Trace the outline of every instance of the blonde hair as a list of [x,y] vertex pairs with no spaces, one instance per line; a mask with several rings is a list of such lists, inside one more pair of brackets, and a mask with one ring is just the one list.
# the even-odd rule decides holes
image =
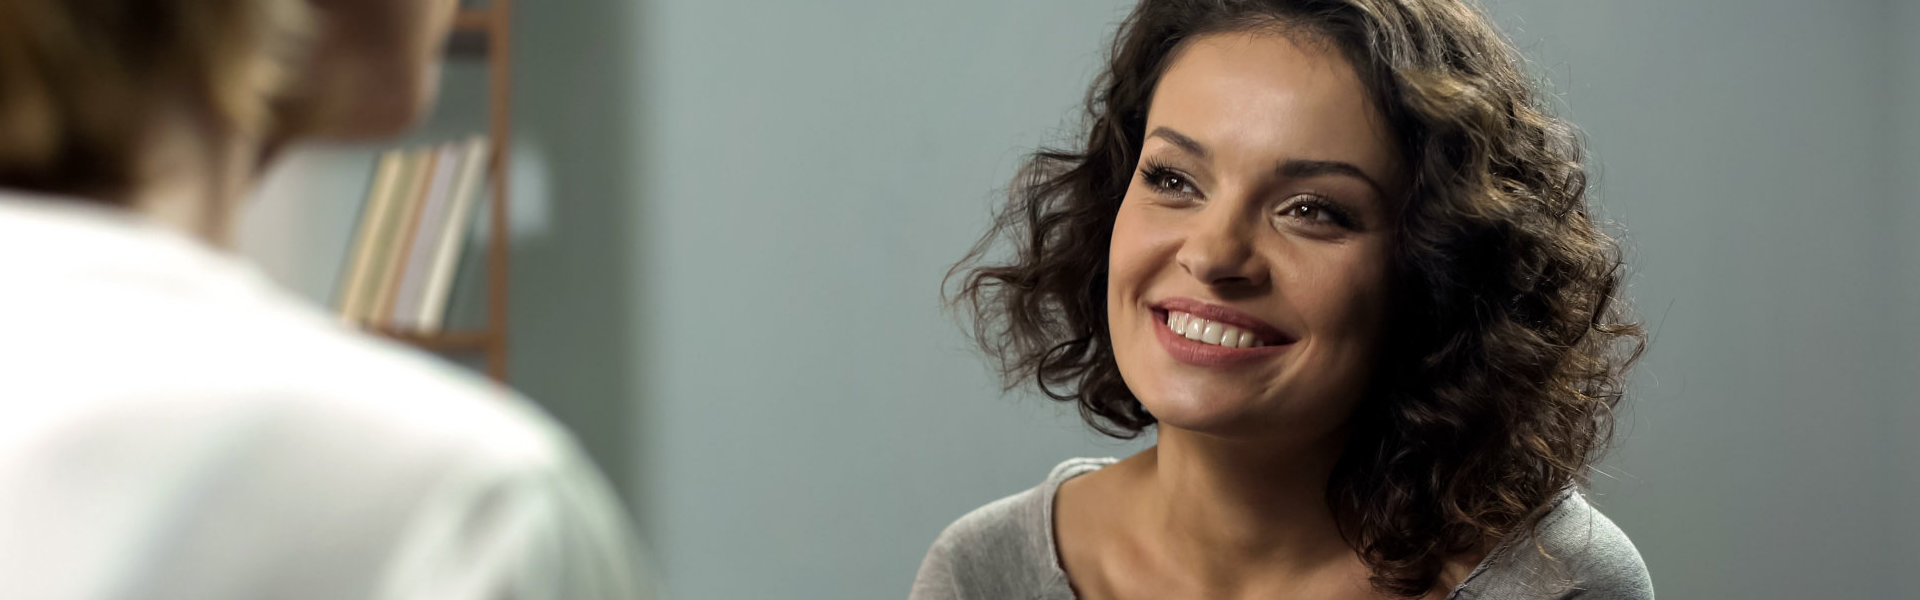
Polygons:
[[275,100],[292,82],[293,68],[308,29],[309,11],[302,0],[0,0],[0,186],[118,203],[144,180],[148,139],[160,114],[183,107],[194,111],[210,125],[227,131],[266,132],[273,126]]

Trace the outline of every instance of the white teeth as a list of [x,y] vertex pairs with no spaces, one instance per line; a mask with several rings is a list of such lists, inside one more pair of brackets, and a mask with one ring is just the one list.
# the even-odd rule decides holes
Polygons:
[[1241,347],[1238,342],[1245,332],[1234,327],[1222,325],[1222,330],[1221,339],[1217,344],[1228,347]]
[[1205,343],[1218,345],[1221,341],[1222,335],[1224,331],[1224,327],[1218,323],[1209,322],[1203,330],[1201,341]]
[[1209,344],[1237,348],[1250,348],[1263,346],[1252,333],[1219,323],[1195,317],[1187,313],[1169,311],[1167,323],[1169,329],[1186,338]]

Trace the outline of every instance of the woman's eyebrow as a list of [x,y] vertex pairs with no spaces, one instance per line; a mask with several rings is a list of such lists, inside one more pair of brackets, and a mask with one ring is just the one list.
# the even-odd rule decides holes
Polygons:
[[[1358,179],[1370,186],[1383,199],[1388,197],[1384,187],[1376,180],[1359,167],[1347,162],[1331,160],[1290,159],[1282,163],[1275,171],[1283,177],[1294,179],[1302,179],[1330,175],[1345,176]],[[1147,138],[1160,138],[1196,157],[1204,159],[1211,157],[1207,147],[1191,137],[1161,125],[1148,134]]]
[[1210,157],[1210,152],[1205,146],[1192,138],[1162,125],[1154,129],[1147,137],[1152,138],[1156,137],[1161,138],[1197,157],[1204,159]]
[[1388,197],[1383,186],[1355,165],[1343,161],[1290,159],[1282,163],[1276,170],[1283,178],[1302,179],[1330,175],[1347,176],[1361,180],[1375,191],[1383,199]]

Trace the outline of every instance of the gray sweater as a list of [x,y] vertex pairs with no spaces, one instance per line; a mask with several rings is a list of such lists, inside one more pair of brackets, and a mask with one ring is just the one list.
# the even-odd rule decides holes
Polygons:
[[[1075,597],[1058,562],[1052,531],[1052,501],[1059,486],[1068,479],[1112,464],[1116,459],[1079,459],[1061,463],[1040,486],[988,504],[960,518],[940,535],[923,561],[909,600],[1070,600]],[[1569,490],[1541,523],[1536,544],[1503,542],[1448,596],[1449,600],[1652,600],[1653,593],[1649,577],[1638,551],[1619,528],[1591,506],[1581,494]]]

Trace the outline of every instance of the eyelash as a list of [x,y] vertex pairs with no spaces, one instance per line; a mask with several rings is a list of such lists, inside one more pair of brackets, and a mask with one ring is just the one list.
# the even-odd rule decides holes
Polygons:
[[[1170,167],[1148,161],[1141,171],[1142,178],[1155,192],[1185,198],[1198,195],[1191,182],[1191,178]],[[1295,196],[1304,199],[1289,203],[1280,212],[1280,216],[1289,216],[1301,207],[1310,208],[1327,216],[1328,222],[1308,221],[1309,225],[1329,224],[1345,229],[1356,229],[1355,222],[1350,214],[1325,197],[1308,194]]]
[[[1149,162],[1142,169],[1143,180],[1156,192],[1184,197],[1191,197],[1197,195],[1197,191],[1191,183],[1191,178],[1167,166]],[[1181,184],[1178,188],[1172,187],[1174,181]]]
[[[1297,196],[1303,199],[1286,205],[1280,212],[1280,216],[1287,217],[1292,216],[1300,208],[1311,208],[1326,216],[1328,220],[1326,223],[1345,229],[1353,230],[1357,228],[1352,217],[1333,202],[1323,197],[1309,194]],[[1316,226],[1323,223],[1309,220],[1309,223]]]

